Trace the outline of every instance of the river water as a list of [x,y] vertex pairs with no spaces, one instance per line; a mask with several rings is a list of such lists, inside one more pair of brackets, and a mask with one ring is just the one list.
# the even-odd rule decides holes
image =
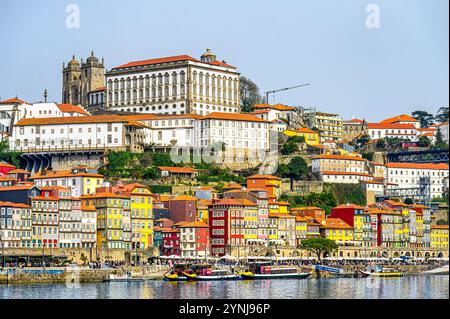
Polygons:
[[191,299],[195,298],[206,299],[345,299],[449,299],[449,275],[436,275],[434,276],[408,276],[401,278],[331,278],[296,280],[229,281],[221,282],[184,282],[178,283],[159,281],[153,281],[122,283],[103,283],[74,285],[56,284],[14,285],[10,286],[0,285],[0,299],[108,299]]

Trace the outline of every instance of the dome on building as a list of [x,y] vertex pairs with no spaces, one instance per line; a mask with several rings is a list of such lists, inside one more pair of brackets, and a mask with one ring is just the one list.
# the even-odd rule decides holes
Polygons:
[[91,51],[91,56],[87,58],[86,62],[88,63],[93,62],[97,63],[98,62],[98,58],[96,58],[93,51]]
[[67,64],[70,66],[76,66],[80,64],[75,58],[75,55],[73,55],[72,60]]
[[216,55],[210,50],[212,49],[206,49],[206,51],[201,57],[201,61],[204,62],[211,63],[209,62],[214,62],[216,59]]

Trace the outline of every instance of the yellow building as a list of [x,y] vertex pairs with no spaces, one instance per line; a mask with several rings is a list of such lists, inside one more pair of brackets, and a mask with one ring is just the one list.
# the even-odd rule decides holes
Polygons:
[[353,241],[353,228],[349,224],[345,223],[342,219],[338,218],[327,218],[321,221],[322,225],[322,236],[325,238],[336,241],[338,244],[341,243]]
[[449,249],[449,226],[447,225],[432,225],[431,228],[431,248],[436,249],[448,251]]
[[307,224],[307,220],[305,217],[299,216],[295,216],[296,226],[296,231],[295,229],[296,237],[296,246],[299,246],[301,243],[301,241],[307,238],[308,228]]
[[130,212],[131,210],[131,226],[132,230],[131,241],[131,250],[144,250],[153,244],[153,200],[151,191],[146,185],[138,184],[130,184],[123,187],[123,194],[130,197],[131,203]]
[[295,130],[289,129],[284,131],[283,134],[290,137],[295,136],[297,136],[304,137],[305,141],[306,144],[314,146],[319,144],[319,136],[318,132],[315,131],[308,128],[300,128]]
[[196,221],[202,222],[208,225],[209,223],[209,210],[208,205],[209,205],[213,202],[206,200],[202,199],[197,201],[197,206]]
[[244,242],[249,243],[254,242],[258,237],[258,208],[257,204],[247,199],[243,198],[235,199],[243,204],[244,221]]
[[125,249],[129,250],[131,246],[126,234],[128,229],[126,221],[124,224],[124,207],[129,210],[127,206],[129,203],[129,197],[123,195],[119,195],[109,192],[102,192],[91,195],[82,196],[83,205],[88,206],[94,206],[97,210],[97,247],[105,249]]

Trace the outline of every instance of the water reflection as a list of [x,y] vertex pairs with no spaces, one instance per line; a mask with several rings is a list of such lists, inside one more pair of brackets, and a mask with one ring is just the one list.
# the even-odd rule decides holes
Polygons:
[[203,282],[173,282],[151,281],[143,282],[82,284],[77,288],[69,288],[62,284],[0,286],[0,299],[39,299],[43,298],[52,299],[188,299],[272,299],[276,298],[289,299],[417,299],[449,299],[449,275],[445,276],[410,276],[402,278],[331,278],[299,280],[271,280],[249,281]]

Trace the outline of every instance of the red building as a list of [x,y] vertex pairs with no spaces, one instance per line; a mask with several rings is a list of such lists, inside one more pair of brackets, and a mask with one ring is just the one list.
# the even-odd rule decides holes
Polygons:
[[180,245],[180,229],[166,229],[162,230],[162,246],[161,248],[163,257],[164,256],[169,256],[173,255],[177,256],[181,256]]
[[169,199],[168,201],[164,202],[164,206],[168,209],[169,213],[169,219],[176,223],[183,221],[190,222],[194,222],[196,218],[197,207],[197,203],[198,199],[194,197],[190,196],[179,196],[173,199]]
[[209,227],[207,224],[197,221],[183,224],[180,228],[180,235],[181,257],[205,257],[209,255]]
[[211,244],[211,254],[214,256],[223,256],[227,254],[231,254],[232,247],[244,245],[245,241],[245,213],[247,208],[255,208],[256,204],[246,199],[234,199],[226,198],[209,205],[209,221]]

